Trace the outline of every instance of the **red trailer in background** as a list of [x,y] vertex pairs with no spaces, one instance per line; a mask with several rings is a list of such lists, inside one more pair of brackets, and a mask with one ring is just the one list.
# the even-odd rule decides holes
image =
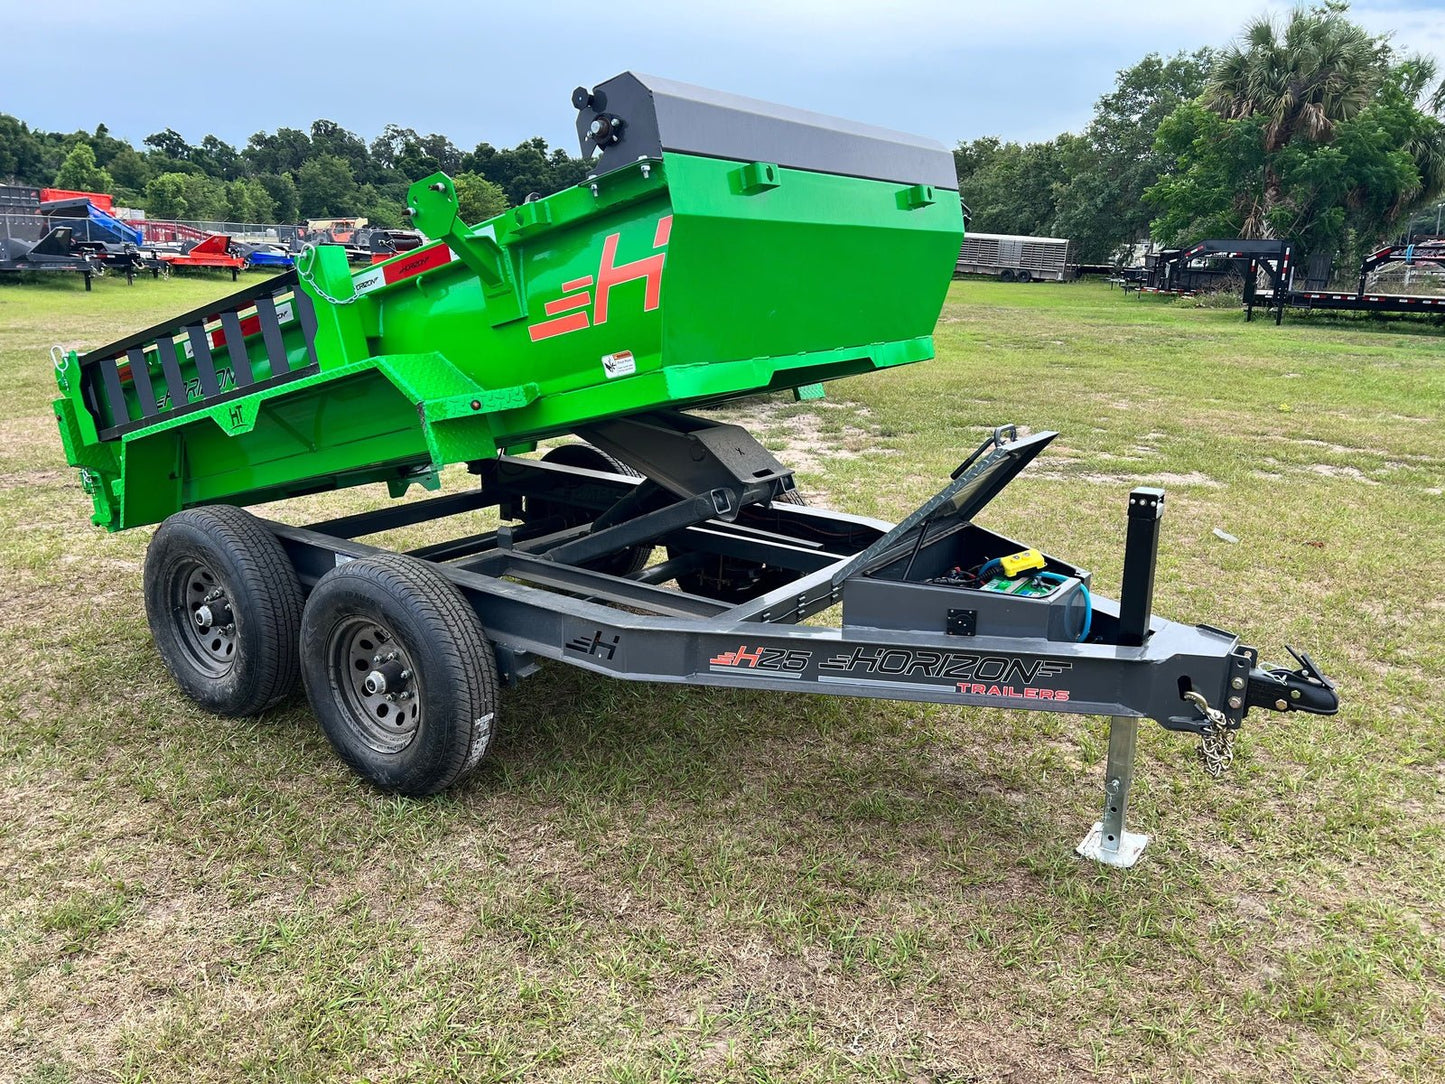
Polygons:
[[172,270],[179,267],[196,268],[213,268],[230,269],[234,282],[237,278],[245,260],[229,253],[230,237],[224,234],[213,234],[196,244],[185,254],[162,252],[157,254],[155,258]]
[[114,200],[110,194],[73,190],[64,190],[56,188],[40,188],[39,193],[40,202],[84,198],[89,200],[94,207],[109,214],[114,211]]

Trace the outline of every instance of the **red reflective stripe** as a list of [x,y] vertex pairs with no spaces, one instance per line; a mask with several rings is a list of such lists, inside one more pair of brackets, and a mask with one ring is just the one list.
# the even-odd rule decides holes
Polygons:
[[578,312],[572,314],[547,321],[529,327],[529,337],[535,342],[588,327],[588,318],[586,312]]
[[590,304],[591,298],[590,292],[585,292],[570,297],[566,297],[545,303],[544,308],[546,315],[551,316],[574,309],[583,308]]

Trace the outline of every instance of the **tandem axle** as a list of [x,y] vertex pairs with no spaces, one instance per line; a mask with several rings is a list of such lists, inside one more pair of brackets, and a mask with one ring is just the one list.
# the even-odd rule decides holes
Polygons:
[[[671,489],[586,445],[568,445],[539,460],[507,456],[475,464],[481,487],[299,528],[255,520],[306,601],[299,626],[301,663],[311,700],[338,751],[369,780],[403,793],[427,793],[455,783],[486,751],[496,726],[495,679],[517,682],[549,659],[622,679],[1111,716],[1105,814],[1078,849],[1105,864],[1132,865],[1145,840],[1123,829],[1139,718],[1202,736],[1212,771],[1228,763],[1230,739],[1251,706],[1329,714],[1338,709],[1333,686],[1304,655],[1298,669],[1260,668],[1255,651],[1220,629],[1169,622],[1151,614],[1154,563],[1164,502],[1160,490],[1131,493],[1123,594],[1118,602],[1091,595],[1089,572],[979,527],[973,517],[1055,436],[998,429],[935,497],[897,525],[791,503],[791,475],[743,430],[684,415],[662,414],[611,424],[608,442],[646,475],[673,475]],[[180,607],[151,606],[152,624],[171,668],[188,688],[186,655],[166,650],[172,625],[196,626],[222,610],[244,629],[257,583],[235,590],[218,574]],[[493,507],[505,523],[396,555],[359,539],[399,527],[468,519]],[[442,600],[453,617],[429,631],[415,627],[407,609]],[[483,679],[442,672],[426,659],[458,648]],[[984,569],[1006,557],[1029,567],[967,587],[968,567]],[[168,520],[148,561],[147,585],[166,576]],[[801,623],[841,602],[841,622],[831,627]],[[172,520],[246,515],[227,508],[184,511]],[[685,461],[696,490],[679,490],[676,464]],[[648,563],[657,546],[667,558]]]

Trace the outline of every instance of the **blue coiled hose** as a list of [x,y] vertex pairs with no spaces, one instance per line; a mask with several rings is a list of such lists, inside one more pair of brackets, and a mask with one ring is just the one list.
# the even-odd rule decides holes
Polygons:
[[[1085,604],[1085,615],[1082,629],[1078,638],[1080,642],[1086,641],[1091,630],[1092,612],[1092,604],[1091,595],[1087,586],[1080,581],[1080,585]],[[1046,572],[1038,572],[1035,577],[1043,581],[1060,585],[1068,582],[1069,578],[1058,573]]]

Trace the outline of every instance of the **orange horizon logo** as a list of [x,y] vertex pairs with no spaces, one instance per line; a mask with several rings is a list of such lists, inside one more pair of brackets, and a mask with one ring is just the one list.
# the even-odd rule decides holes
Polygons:
[[[641,279],[646,283],[642,312],[649,312],[659,308],[661,279],[665,253],[659,252],[619,266],[615,261],[621,234],[617,232],[605,237],[597,275],[585,276],[562,283],[563,297],[544,303],[544,312],[550,318],[528,327],[531,341],[536,342],[606,323],[609,315],[610,290],[616,286]],[[654,232],[652,249],[664,249],[669,241],[672,216],[668,215],[659,219]],[[596,283],[596,300],[594,305],[592,288]]]

